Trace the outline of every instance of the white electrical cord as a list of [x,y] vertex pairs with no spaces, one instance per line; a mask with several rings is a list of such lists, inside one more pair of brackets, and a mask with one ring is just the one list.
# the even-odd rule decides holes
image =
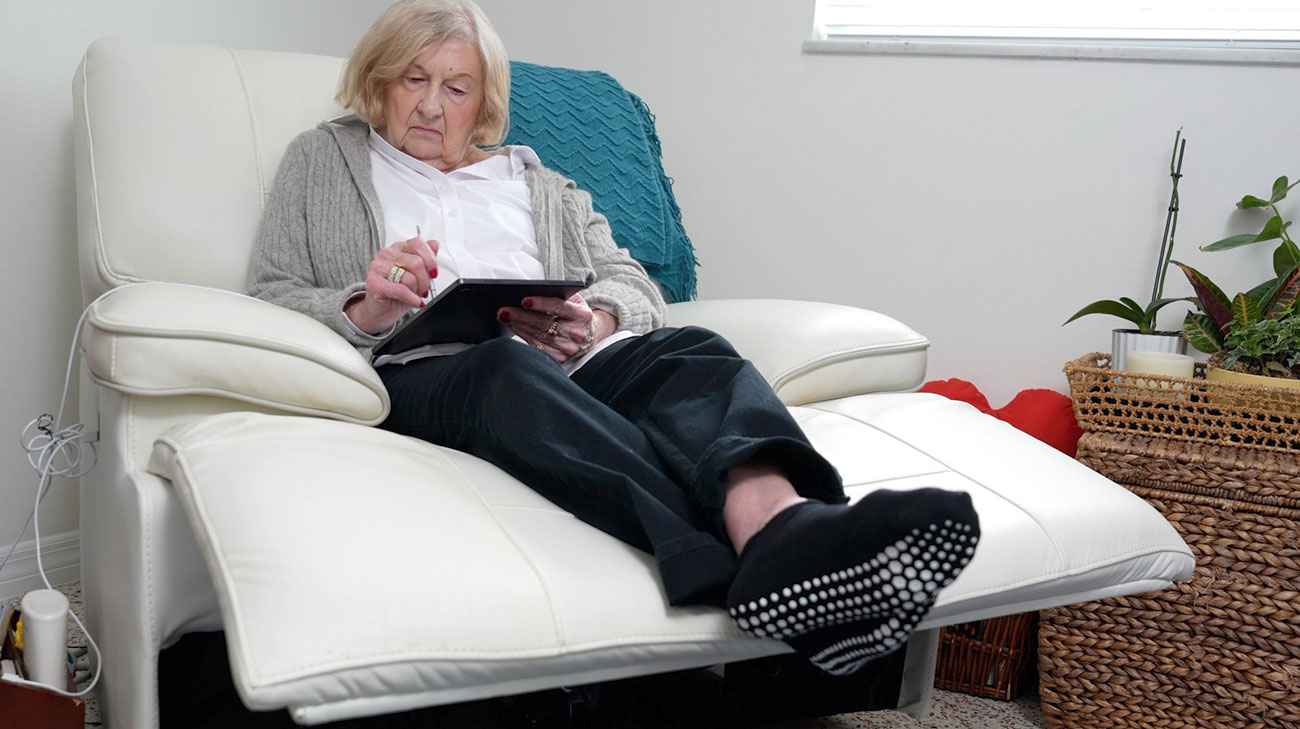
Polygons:
[[[70,386],[71,374],[84,321],[93,306],[107,296],[132,284],[103,292],[84,309],[75,328],[65,376],[63,391],[57,415],[43,414],[32,420],[23,428],[22,443],[29,462],[40,476],[37,487],[34,507],[4,559],[0,561],[0,572],[8,562],[28,526],[33,526],[38,572],[46,588],[54,590],[43,567],[40,544],[39,505],[51,487],[53,476],[78,478],[89,472],[95,465],[97,458],[95,442],[86,438],[82,423],[63,427],[62,421]],[[0,680],[34,686],[66,696],[83,697],[95,688],[101,674],[102,662],[99,647],[74,611],[69,611],[70,616],[85,636],[94,655],[95,668],[90,684],[76,693],[9,675],[3,676]],[[84,450],[85,446],[89,448],[89,457]]]

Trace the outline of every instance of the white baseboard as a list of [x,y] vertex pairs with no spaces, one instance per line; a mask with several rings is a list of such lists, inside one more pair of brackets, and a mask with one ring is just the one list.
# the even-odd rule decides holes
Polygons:
[[[79,530],[44,537],[41,541],[41,562],[52,586],[80,580],[80,547]],[[29,540],[18,545],[0,577],[0,601],[6,601],[20,596],[27,591],[44,587],[38,571],[35,540]],[[8,551],[11,545],[0,546],[0,561]]]

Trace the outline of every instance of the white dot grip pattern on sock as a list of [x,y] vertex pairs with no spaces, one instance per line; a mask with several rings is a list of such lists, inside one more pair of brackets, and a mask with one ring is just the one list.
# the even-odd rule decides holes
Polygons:
[[820,668],[832,674],[850,674],[873,659],[898,650],[929,609],[941,589],[951,583],[973,556],[978,538],[977,518],[967,505],[969,520],[951,518],[915,528],[857,564],[785,583],[756,598],[732,601],[728,611],[741,629],[753,635],[784,640]]

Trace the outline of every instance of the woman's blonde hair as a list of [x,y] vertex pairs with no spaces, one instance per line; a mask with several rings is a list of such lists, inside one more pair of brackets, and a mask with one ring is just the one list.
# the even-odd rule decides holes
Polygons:
[[483,11],[471,0],[400,0],[383,13],[362,37],[343,69],[336,98],[341,105],[352,110],[363,120],[375,127],[384,126],[383,106],[387,85],[402,75],[420,54],[449,40],[463,41],[477,48],[484,71],[484,99],[470,141],[475,146],[498,147],[505,139],[509,120],[510,66],[503,43]]

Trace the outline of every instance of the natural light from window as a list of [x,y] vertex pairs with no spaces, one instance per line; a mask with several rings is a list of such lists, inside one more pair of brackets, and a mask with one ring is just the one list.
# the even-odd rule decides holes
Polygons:
[[1018,0],[981,5],[945,0],[817,0],[814,19],[814,36],[804,47],[812,52],[905,53],[1209,61],[1218,62],[1300,63],[1300,0],[1242,0],[1230,3],[1223,0],[1096,0],[1085,2],[1029,2]]

